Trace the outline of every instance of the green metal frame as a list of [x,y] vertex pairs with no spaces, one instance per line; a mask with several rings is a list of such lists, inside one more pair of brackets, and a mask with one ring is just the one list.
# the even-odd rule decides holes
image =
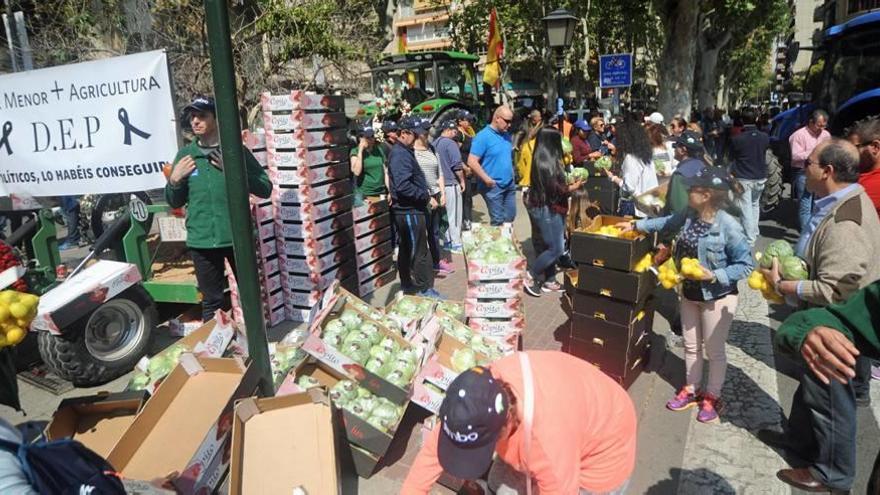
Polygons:
[[43,209],[38,211],[35,221],[39,223],[33,237],[25,244],[29,258],[36,261],[36,266],[29,267],[31,284],[36,286],[31,288],[38,293],[42,293],[48,290],[55,284],[57,276],[56,267],[62,263],[57,238],[57,230],[51,210]]
[[[147,242],[149,224],[141,222],[132,217],[130,228],[123,237],[121,243],[122,252],[126,261],[135,265],[140,272],[143,280],[142,285],[156,303],[173,303],[196,304],[201,303],[203,295],[199,292],[195,278],[190,282],[177,282],[152,280],[152,269],[153,255],[150,251]],[[166,205],[147,205],[147,212],[152,215],[167,212],[170,208]]]

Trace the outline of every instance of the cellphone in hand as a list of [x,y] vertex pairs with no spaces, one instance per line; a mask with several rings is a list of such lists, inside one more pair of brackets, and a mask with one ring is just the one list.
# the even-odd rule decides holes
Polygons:
[[209,163],[222,171],[221,153],[219,149],[213,149],[208,155]]

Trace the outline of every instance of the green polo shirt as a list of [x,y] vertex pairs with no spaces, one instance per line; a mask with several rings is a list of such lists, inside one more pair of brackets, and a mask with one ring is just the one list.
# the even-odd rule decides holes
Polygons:
[[[355,184],[358,191],[364,196],[376,196],[388,193],[385,186],[384,173],[385,154],[380,145],[376,145],[371,149],[364,149],[362,159],[362,173],[356,179]],[[351,151],[350,156],[354,157],[358,155],[358,147],[354,147]]]

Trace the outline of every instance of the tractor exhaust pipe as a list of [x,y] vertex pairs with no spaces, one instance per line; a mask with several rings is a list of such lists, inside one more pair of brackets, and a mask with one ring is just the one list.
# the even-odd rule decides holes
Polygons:
[[102,233],[94,243],[89,253],[77,266],[70,274],[67,278],[71,278],[75,275],[93,258],[99,255],[105,250],[122,237],[129,228],[131,224],[131,217],[127,206],[121,215],[115,220],[111,226]]

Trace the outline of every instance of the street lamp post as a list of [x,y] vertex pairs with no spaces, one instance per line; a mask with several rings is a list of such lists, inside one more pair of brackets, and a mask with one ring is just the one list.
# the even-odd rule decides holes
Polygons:
[[[562,82],[561,71],[564,67],[564,52],[570,47],[577,22],[577,18],[569,11],[563,8],[558,8],[542,19],[544,23],[548,46],[556,55],[557,102],[561,101],[562,95]],[[557,104],[558,122],[559,131],[563,132],[563,114],[562,105]]]

